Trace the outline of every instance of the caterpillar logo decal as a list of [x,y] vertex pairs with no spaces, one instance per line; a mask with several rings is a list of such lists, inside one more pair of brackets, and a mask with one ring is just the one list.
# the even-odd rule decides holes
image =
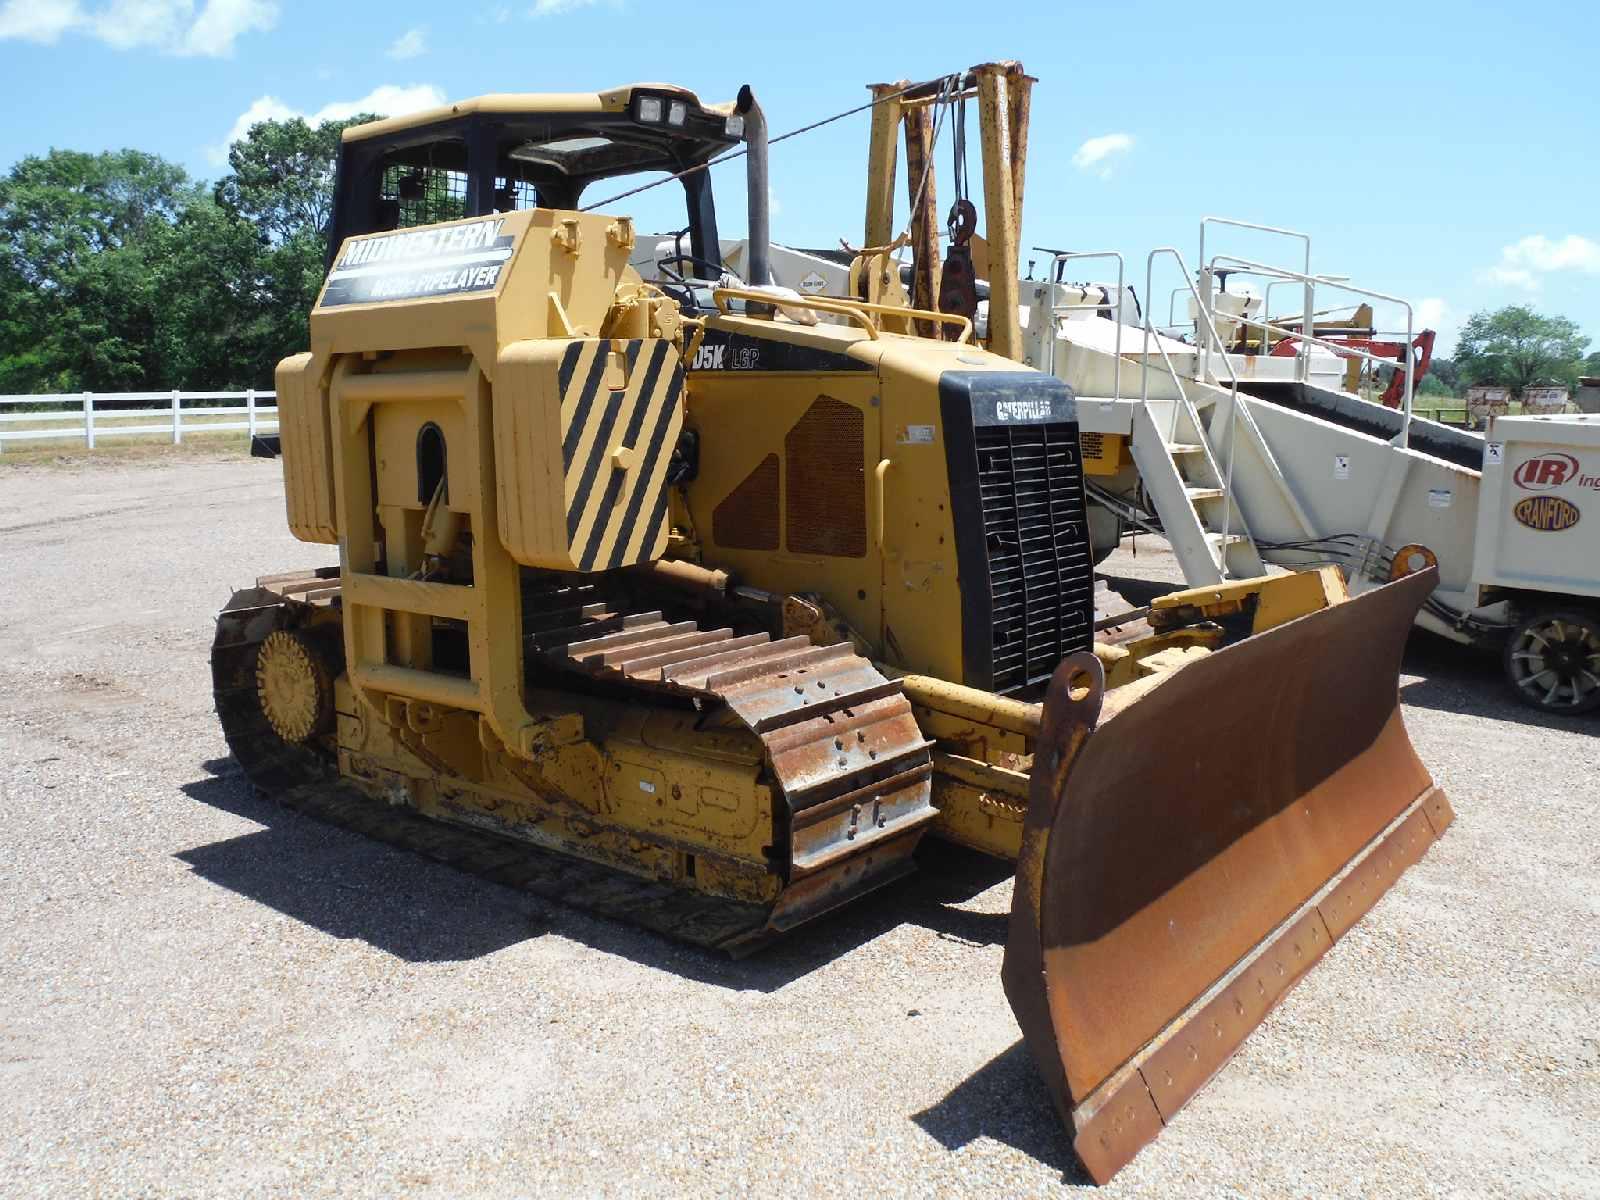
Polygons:
[[[558,373],[563,431],[562,451],[567,482],[567,535],[579,568],[584,571],[606,569],[658,557],[664,549],[667,503],[666,470],[682,424],[682,367],[676,348],[664,339],[626,341],[586,340],[572,342],[563,356]],[[623,364],[623,386],[607,386],[607,365],[620,352]]]
[[1579,522],[1581,514],[1577,506],[1564,498],[1552,496],[1525,497],[1513,506],[1513,515],[1518,522],[1531,529],[1543,532],[1560,532],[1571,528]]
[[1049,397],[1040,399],[1000,400],[995,403],[996,417],[1002,422],[1030,422],[1048,421],[1053,415],[1053,406]]

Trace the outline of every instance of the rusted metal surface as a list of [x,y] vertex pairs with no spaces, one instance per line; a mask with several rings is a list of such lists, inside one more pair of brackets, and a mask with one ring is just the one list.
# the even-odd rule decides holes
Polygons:
[[627,568],[630,573],[646,577],[656,582],[669,585],[693,593],[721,594],[727,591],[731,577],[727,571],[710,569],[684,560],[661,559]]
[[1142,1075],[1136,1070],[1123,1073],[1096,1094],[1093,1102],[1072,1110],[1057,1106],[1073,1135],[1073,1151],[1092,1179],[1101,1183],[1106,1182],[1162,1131],[1164,1120]]
[[978,689],[928,676],[911,674],[900,677],[900,681],[907,695],[915,705],[1029,738],[1038,736],[1042,718],[1042,705],[1020,701]]
[[257,588],[266,590],[280,597],[326,607],[336,601],[340,593],[340,580],[336,566],[258,577]]
[[[691,696],[704,707],[722,706],[763,740],[771,773],[790,811],[788,870],[791,888],[807,877],[827,873],[831,878],[807,884],[808,892],[826,898],[857,894],[861,878],[884,880],[899,872],[880,847],[898,845],[907,870],[917,834],[937,817],[931,802],[931,744],[922,735],[899,681],[888,680],[848,643],[818,646],[803,636],[772,640],[767,633],[737,635],[729,628],[702,631],[692,621],[670,621],[657,611],[624,616],[601,606],[578,625],[535,634],[541,661],[594,675]],[[789,913],[817,910],[819,903],[795,897],[785,907]],[[857,862],[870,852],[881,869],[865,873]],[[549,601],[570,611],[573,598],[557,591]]]
[[1066,658],[1055,670],[1047,690],[1041,730],[1036,745],[1030,796],[1014,884],[1012,912],[1002,975],[1005,992],[1036,1063],[1065,1122],[1072,1123],[1072,1105],[1062,1057],[1053,1050],[1056,1041],[1045,978],[1041,915],[1045,897],[1045,865],[1060,804],[1075,766],[1099,719],[1104,689],[1103,667],[1094,655],[1081,652]]
[[1141,1088],[1164,1122],[1220,1067],[1284,992],[1441,833],[1450,812],[1408,740],[1397,706],[1398,662],[1413,616],[1437,581],[1431,569],[1247,640],[1183,669],[1086,738],[1082,730],[1084,703],[1068,696],[1064,668],[1051,683],[1036,761],[1066,764],[1035,773],[1005,969],[1007,994],[1089,1172],[1106,1180],[1159,1130],[1136,1099]]
[[[938,311],[972,318],[976,316],[978,304],[975,269],[969,242],[977,226],[977,210],[968,199],[958,198],[947,215],[949,246],[941,269],[938,297]],[[953,338],[954,332],[942,327],[941,336]]]
[[[937,815],[931,803],[931,744],[922,735],[899,683],[886,678],[848,643],[820,646],[801,636],[773,640],[767,633],[736,635],[731,628],[701,630],[694,621],[667,619],[661,611],[622,612],[587,581],[535,577],[524,580],[524,625],[534,662],[693,698],[705,708],[722,705],[764,740],[773,776],[791,811],[790,871],[796,877],[832,869],[878,843],[892,842],[931,823]],[[339,580],[332,569],[270,577],[257,582],[274,594],[297,599],[309,590],[324,604],[337,597]]]
[[806,876],[784,888],[771,912],[764,930],[739,945],[725,947],[736,953],[746,952],[772,937],[842,906],[858,897],[906,876],[915,870],[912,854],[921,835],[919,829],[882,842],[851,856],[831,869]]
[[767,934],[771,907],[688,891],[479,829],[441,823],[367,793],[335,773],[333,744],[286,745],[274,737],[256,699],[254,675],[258,647],[275,631],[294,627],[328,599],[298,600],[314,572],[263,578],[257,588],[237,592],[219,617],[212,654],[215,705],[230,749],[249,780],[282,804],[316,818],[413,851],[474,875],[699,945],[734,950],[759,944]]
[[1151,609],[1147,607],[1136,607],[1119,593],[1111,588],[1104,579],[1097,578],[1095,582],[1094,601],[1095,620],[1094,625],[1096,640],[1117,645],[1153,636],[1154,630],[1149,620]]
[[1161,1043],[1131,1076],[1142,1079],[1163,1118],[1171,1118],[1205,1083],[1285,994],[1323,954],[1332,940],[1320,915],[1314,908],[1281,930],[1230,984],[1181,1024],[1181,1030]]
[[[908,107],[904,116],[908,201],[910,208],[909,231],[913,251],[912,306],[921,309],[933,309],[939,290],[939,269],[936,182],[930,163],[934,150],[932,110],[926,107]],[[920,319],[915,325],[918,336],[932,338],[939,337],[937,324]]]
[[261,579],[257,588],[236,594],[218,625],[218,702],[231,745],[253,780],[284,794],[307,780],[328,778],[327,788],[295,790],[295,804],[326,818],[408,845],[417,840],[450,848],[448,860],[467,867],[501,857],[521,863],[516,884],[544,892],[547,879],[585,879],[583,894],[561,894],[562,899],[696,942],[746,954],[782,932],[912,872],[915,845],[937,814],[931,804],[931,750],[898,683],[887,679],[848,645],[816,646],[807,638],[699,629],[694,621],[672,621],[658,611],[626,612],[585,580],[524,577],[523,620],[531,671],[575,672],[639,691],[641,700],[658,702],[666,695],[692,700],[714,723],[725,712],[761,739],[773,787],[788,807],[787,828],[775,831],[786,885],[774,906],[728,901],[617,874],[593,863],[559,867],[557,857],[402,813],[346,784],[333,785],[331,763],[309,753],[287,774],[284,748],[262,735],[256,706],[233,702],[236,694],[253,697],[251,674],[260,642],[299,611],[338,600],[337,573],[306,571]]

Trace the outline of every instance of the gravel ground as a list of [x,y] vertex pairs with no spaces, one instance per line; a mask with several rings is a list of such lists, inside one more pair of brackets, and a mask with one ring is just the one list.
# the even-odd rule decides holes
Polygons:
[[[182,462],[0,467],[0,920],[0,1195],[430,1196],[739,1194],[1050,1195],[1081,1185],[999,987],[1010,883],[1006,870],[947,851],[919,879],[736,964],[538,901],[282,811],[253,797],[230,761],[211,710],[206,654],[215,607],[254,575],[331,561],[328,548],[298,544],[286,533],[275,464],[192,457]],[[1451,833],[1303,983],[1171,1128],[1103,1193],[1107,1196],[1600,1195],[1599,720],[1544,724],[1501,697],[1494,664],[1418,635],[1401,685],[1411,734],[1459,813]],[[1110,563],[1122,577],[1170,578],[1172,560],[1152,538]]]

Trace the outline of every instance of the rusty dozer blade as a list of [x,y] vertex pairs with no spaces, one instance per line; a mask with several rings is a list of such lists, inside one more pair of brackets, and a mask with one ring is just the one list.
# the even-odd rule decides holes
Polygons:
[[1077,654],[1061,663],[1046,694],[1002,978],[1008,998],[1089,1176],[1103,1183],[1132,1158],[1215,1073],[1295,982],[1443,832],[1453,814],[1405,734],[1398,703],[1398,663],[1415,614],[1438,580],[1432,568],[1241,642],[1186,667],[1099,725],[1104,677],[1093,655]]

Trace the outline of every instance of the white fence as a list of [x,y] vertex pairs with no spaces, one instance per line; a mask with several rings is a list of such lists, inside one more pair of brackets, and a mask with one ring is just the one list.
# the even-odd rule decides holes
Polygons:
[[[0,396],[0,453],[11,443],[81,439],[86,448],[94,449],[97,439],[150,435],[168,435],[175,446],[182,443],[185,433],[247,432],[251,435],[277,431],[276,392],[251,390],[240,392],[184,391],[23,395]],[[33,411],[11,411],[22,405],[47,406]]]

